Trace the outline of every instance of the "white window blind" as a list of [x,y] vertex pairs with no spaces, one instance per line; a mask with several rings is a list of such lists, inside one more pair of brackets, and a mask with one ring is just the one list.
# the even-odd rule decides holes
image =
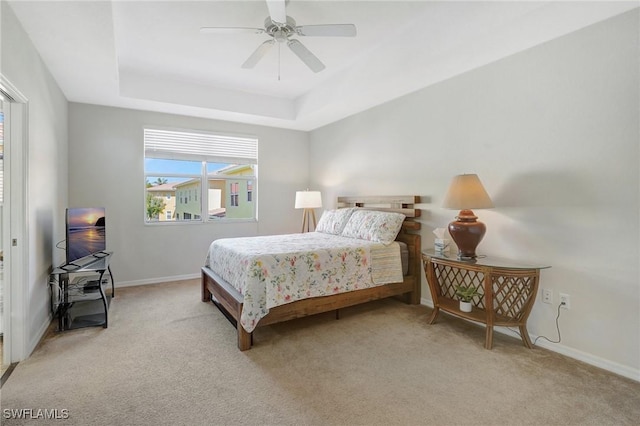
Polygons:
[[144,135],[145,157],[149,158],[190,160],[238,164],[257,164],[257,138],[215,134],[200,132],[193,132],[144,128]]

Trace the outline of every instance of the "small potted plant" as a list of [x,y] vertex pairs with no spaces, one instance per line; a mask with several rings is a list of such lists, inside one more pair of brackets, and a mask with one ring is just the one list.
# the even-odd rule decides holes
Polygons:
[[456,289],[456,294],[459,298],[460,302],[460,310],[463,312],[472,312],[472,304],[471,302],[473,298],[478,292],[476,287],[470,286],[458,286]]

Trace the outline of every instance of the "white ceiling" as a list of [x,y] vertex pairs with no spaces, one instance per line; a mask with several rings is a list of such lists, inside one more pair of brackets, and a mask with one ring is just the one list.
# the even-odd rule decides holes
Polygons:
[[69,101],[165,112],[303,130],[313,129],[624,12],[638,6],[638,1],[508,2],[460,1],[312,1],[290,0],[286,12],[299,24],[354,23],[359,31],[356,38],[320,37],[296,37],[326,65],[326,69],[315,75],[284,45],[279,53],[276,45],[252,70],[240,66],[267,36],[254,34],[228,35],[200,34],[201,26],[262,27],[268,12],[265,0],[205,1],[17,1],[8,2]]

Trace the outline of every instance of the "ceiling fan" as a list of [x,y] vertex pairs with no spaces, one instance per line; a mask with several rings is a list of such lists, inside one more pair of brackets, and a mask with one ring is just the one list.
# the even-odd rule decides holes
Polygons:
[[286,15],[286,4],[289,0],[266,0],[269,14],[264,23],[264,28],[236,27],[200,27],[200,33],[227,34],[265,34],[272,37],[261,44],[257,48],[242,65],[242,68],[253,68],[271,48],[277,42],[281,44],[286,43],[293,53],[297,56],[315,73],[322,71],[326,66],[298,40],[290,37],[297,36],[317,36],[354,37],[357,33],[355,24],[326,24],[297,26],[295,20],[291,17]]

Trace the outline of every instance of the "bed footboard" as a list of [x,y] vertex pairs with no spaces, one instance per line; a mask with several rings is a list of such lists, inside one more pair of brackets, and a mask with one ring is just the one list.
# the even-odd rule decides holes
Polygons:
[[[272,308],[266,316],[261,319],[257,326],[259,327],[326,312],[335,311],[344,308],[384,298],[396,296],[404,296],[405,302],[414,304],[419,303],[420,295],[420,282],[416,280],[414,276],[406,276],[402,282],[383,285],[344,293],[301,300]],[[202,302],[212,301],[235,326],[237,331],[237,347],[242,351],[250,349],[253,343],[253,334],[246,331],[240,324],[240,316],[243,302],[236,297],[240,296],[232,286],[229,292],[230,286],[218,278],[214,272],[203,266],[202,271]]]
[[238,348],[242,351],[250,349],[252,344],[252,333],[247,332],[240,324],[240,316],[242,309],[242,295],[218,276],[210,269],[202,266],[201,270],[202,276],[201,289],[203,302],[213,302],[234,325],[237,331],[237,342]]

